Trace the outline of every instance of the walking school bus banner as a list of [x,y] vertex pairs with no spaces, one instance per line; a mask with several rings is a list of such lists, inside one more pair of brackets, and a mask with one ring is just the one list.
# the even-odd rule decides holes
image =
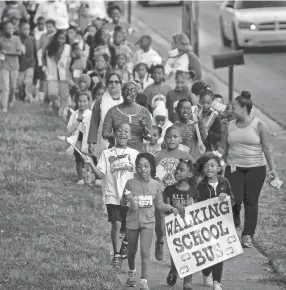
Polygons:
[[167,240],[170,252],[177,270],[181,278],[202,270],[219,262],[235,257],[243,252],[233,221],[232,208],[230,198],[228,197],[223,201],[219,201],[219,199],[215,198],[186,207],[185,212],[185,217],[183,218],[178,215],[175,218],[174,214],[165,217],[165,222]]

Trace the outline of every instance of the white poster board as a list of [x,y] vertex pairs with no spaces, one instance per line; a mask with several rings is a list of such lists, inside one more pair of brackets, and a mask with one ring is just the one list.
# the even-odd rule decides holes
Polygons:
[[166,234],[168,246],[175,265],[180,277],[182,278],[211,266],[225,260],[235,257],[243,252],[234,224],[230,196],[221,202],[217,197],[188,206],[185,210],[185,216],[183,220],[178,214],[175,218],[174,213],[165,217]]

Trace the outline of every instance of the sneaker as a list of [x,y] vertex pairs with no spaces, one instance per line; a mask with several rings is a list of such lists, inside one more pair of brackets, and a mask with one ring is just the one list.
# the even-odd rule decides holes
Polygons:
[[112,261],[112,265],[115,267],[116,267],[120,268],[122,263],[122,260],[120,254],[115,254]]
[[8,112],[7,108],[3,108],[2,112],[6,114]]
[[85,183],[83,179],[82,179],[78,181],[77,184],[78,185],[85,185]]
[[244,235],[246,236],[242,236],[241,241],[243,247],[246,248],[252,248],[253,246],[252,239],[250,235]]
[[192,286],[188,285],[184,285],[183,288],[183,290],[192,290]]
[[132,287],[136,288],[136,270],[130,271],[132,270],[128,271],[128,275],[126,283],[127,288],[128,287]]
[[175,271],[175,270],[171,268],[168,274],[167,279],[167,284],[170,286],[174,286],[176,284],[178,276],[177,271]]
[[158,261],[162,261],[164,258],[164,242],[160,242],[156,241],[155,248],[155,257]]
[[222,285],[223,284],[218,283],[220,282],[214,281],[213,290],[223,290]]
[[203,285],[207,287],[213,287],[214,284],[213,279],[211,274],[207,276],[203,275]]
[[140,286],[140,290],[150,290],[149,285],[148,287],[148,283],[146,279],[141,279]]
[[122,241],[122,244],[120,249],[120,253],[122,260],[126,259],[127,258],[128,250],[128,242]]

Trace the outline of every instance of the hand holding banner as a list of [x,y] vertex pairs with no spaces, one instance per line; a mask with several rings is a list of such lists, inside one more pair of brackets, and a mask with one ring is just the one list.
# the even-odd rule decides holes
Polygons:
[[165,220],[167,241],[171,255],[177,270],[181,278],[185,277],[192,274],[223,261],[234,257],[243,253],[243,251],[234,226],[230,196],[221,202],[218,197],[191,205],[185,208],[185,217],[170,215],[166,216]]

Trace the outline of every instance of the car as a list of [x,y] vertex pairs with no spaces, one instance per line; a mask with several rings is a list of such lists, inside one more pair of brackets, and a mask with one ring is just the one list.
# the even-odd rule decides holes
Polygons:
[[137,2],[144,7],[146,7],[150,5],[150,2],[152,3],[154,2],[158,4],[158,2],[160,2],[160,4],[168,4],[168,3],[172,4],[174,3],[181,4],[184,2],[182,1],[174,1],[176,0],[172,1],[173,0],[168,1],[155,1],[151,0],[153,1],[139,1]]
[[220,8],[219,16],[221,40],[223,45],[227,47],[233,46],[233,48],[237,50],[242,48],[251,47],[261,47],[286,46],[286,1],[248,1],[239,0],[235,1],[224,1]]

